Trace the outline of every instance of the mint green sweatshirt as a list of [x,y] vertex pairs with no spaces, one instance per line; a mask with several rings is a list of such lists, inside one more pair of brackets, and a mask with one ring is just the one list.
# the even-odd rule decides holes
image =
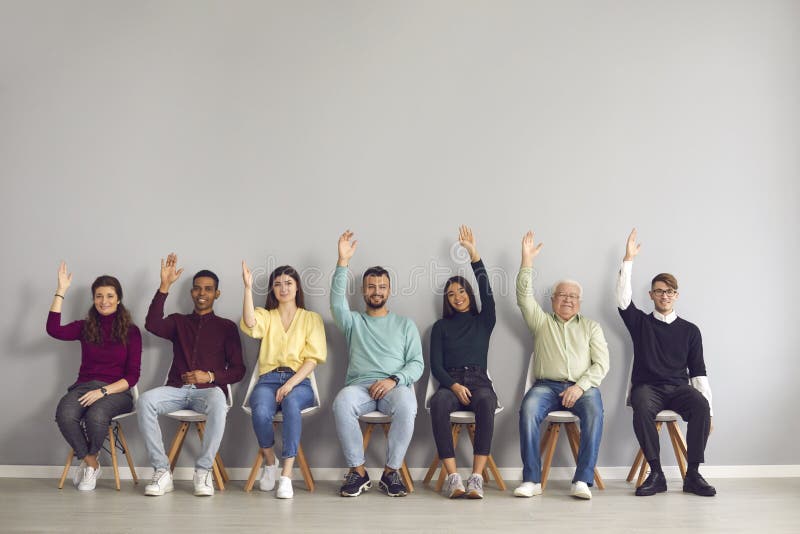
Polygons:
[[408,318],[399,316],[391,312],[382,317],[373,317],[362,312],[350,311],[346,295],[348,267],[337,266],[333,277],[330,298],[331,311],[336,325],[344,335],[349,347],[349,361],[346,377],[346,385],[361,383],[369,383],[395,375],[400,379],[400,384],[409,385],[415,382],[421,377],[424,367],[421,343],[419,333],[414,323]]

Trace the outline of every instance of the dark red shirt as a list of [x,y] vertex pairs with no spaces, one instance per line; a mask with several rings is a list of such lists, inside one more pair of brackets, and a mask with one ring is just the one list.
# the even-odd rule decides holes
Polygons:
[[201,316],[194,312],[190,314],[174,314],[164,317],[164,304],[168,295],[157,291],[150,305],[145,323],[145,329],[159,337],[173,341],[173,359],[166,385],[179,388],[184,385],[181,375],[186,372],[194,370],[210,371],[214,373],[215,380],[214,384],[197,384],[198,389],[215,385],[226,391],[226,385],[235,383],[241,380],[245,373],[241,344],[237,325],[232,321],[217,316],[212,312]]
[[80,341],[81,345],[82,359],[78,377],[75,383],[83,383],[96,380],[109,384],[124,378],[128,383],[129,387],[133,387],[139,380],[141,362],[142,342],[140,330],[133,324],[129,325],[127,344],[112,340],[112,328],[116,313],[108,316],[99,316],[102,343],[94,344],[84,340],[82,336],[84,320],[75,321],[66,325],[61,325],[61,313],[50,311],[48,316],[46,330],[49,335],[59,340]]

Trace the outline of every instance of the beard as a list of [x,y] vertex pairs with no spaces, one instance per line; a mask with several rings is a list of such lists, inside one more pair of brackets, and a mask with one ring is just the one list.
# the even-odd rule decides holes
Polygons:
[[373,309],[378,309],[382,308],[385,304],[387,300],[386,298],[382,298],[378,304],[377,302],[377,304],[373,302],[372,298],[364,298],[367,307]]

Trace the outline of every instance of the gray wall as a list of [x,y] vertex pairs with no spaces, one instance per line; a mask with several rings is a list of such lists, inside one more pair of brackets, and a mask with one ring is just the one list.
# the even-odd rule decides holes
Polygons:
[[[493,450],[499,466],[520,466],[516,415],[532,342],[513,299],[521,235],[530,227],[546,245],[536,264],[537,296],[550,309],[545,289],[561,276],[579,279],[585,286],[584,313],[603,324],[611,352],[611,371],[602,386],[607,418],[599,465],[627,465],[637,449],[624,399],[631,354],[630,340],[615,310],[613,284],[629,228],[638,226],[644,249],[635,267],[634,300],[646,308],[647,279],[660,270],[675,272],[682,284],[678,312],[702,328],[717,417],[706,457],[714,465],[798,464],[796,417],[787,413],[795,394],[800,336],[793,324],[797,290],[800,112],[800,3],[796,2],[182,2],[5,2],[0,3],[0,173],[3,193],[0,322],[0,355],[3,371],[0,464],[58,465],[67,449],[52,419],[57,400],[78,373],[79,345],[50,339],[43,330],[61,258],[76,275],[64,307],[65,319],[79,319],[90,305],[89,284],[101,272],[116,274],[124,284],[126,302],[140,326],[158,282],[159,259],[174,250],[189,273],[208,266],[222,276],[218,314],[238,320],[241,303],[240,261],[245,258],[260,276],[283,262],[307,271],[308,305],[325,317],[330,361],[317,372],[325,408],[305,424],[304,445],[314,467],[343,466],[329,408],[343,381],[347,352],[327,310],[328,286],[340,231],[351,227],[361,241],[352,270],[380,263],[397,273],[391,310],[414,317],[426,347],[431,325],[439,315],[441,282],[451,271],[466,267],[451,255],[458,223],[473,225],[484,260],[496,275],[498,321],[489,358],[505,410],[498,418]],[[256,443],[248,419],[237,406],[230,414],[222,452],[231,467],[249,466]],[[172,356],[169,343],[145,333],[141,388],[160,385]],[[410,466],[426,466],[434,452],[429,419],[421,409],[408,461]],[[191,311],[186,274],[168,300],[168,311]],[[143,443],[134,423],[126,425],[138,465],[147,463]],[[189,466],[196,448],[193,436],[181,464]],[[249,370],[258,345],[245,339]],[[372,466],[381,461],[377,446],[368,459]]]

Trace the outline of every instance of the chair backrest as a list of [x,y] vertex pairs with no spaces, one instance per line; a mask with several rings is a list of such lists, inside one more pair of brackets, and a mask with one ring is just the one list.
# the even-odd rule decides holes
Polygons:
[[529,360],[528,371],[527,369],[525,388],[523,393],[523,397],[530,390],[533,385],[535,381],[534,370],[534,352],[532,352]]
[[[441,386],[438,380],[430,371],[427,385],[424,406],[427,411],[430,411],[430,402],[432,397]],[[503,409],[503,407],[498,396],[497,412]],[[487,368],[487,376],[491,381],[491,375],[489,370]],[[492,388],[497,397],[497,392],[492,381]]]
[[[246,411],[250,410],[249,399],[255,386],[260,378],[258,362],[256,361],[248,386],[245,396],[242,403],[242,408]],[[308,376],[314,396],[314,402],[311,408],[316,408],[321,406],[321,402],[314,370]]]

